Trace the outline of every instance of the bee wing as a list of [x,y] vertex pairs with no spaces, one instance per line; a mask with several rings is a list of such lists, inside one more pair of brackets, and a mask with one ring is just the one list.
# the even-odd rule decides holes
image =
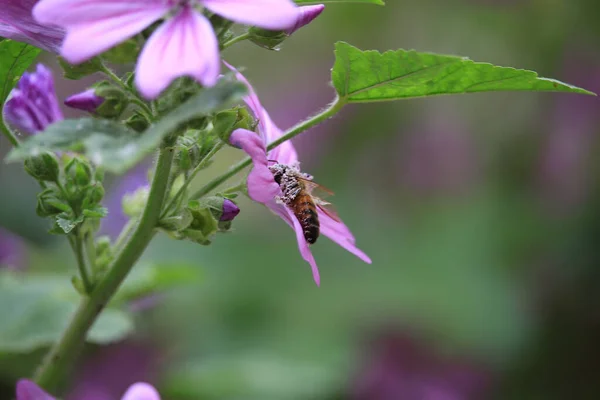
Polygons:
[[334,192],[327,188],[311,180],[300,177],[296,178],[303,184],[306,191],[314,197],[319,198],[324,198],[329,197],[334,195]]
[[317,198],[312,197],[315,199],[315,204],[316,204],[319,211],[321,211],[335,221],[340,222],[342,222],[337,212],[330,203],[329,203],[318,198]]

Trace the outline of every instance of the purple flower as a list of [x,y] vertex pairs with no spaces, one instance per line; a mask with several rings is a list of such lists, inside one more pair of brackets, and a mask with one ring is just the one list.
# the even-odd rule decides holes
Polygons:
[[222,214],[220,218],[220,221],[231,221],[240,213],[240,209],[239,208],[235,203],[228,199],[224,199],[223,203]]
[[72,108],[88,112],[93,114],[99,106],[104,102],[104,98],[100,96],[96,95],[95,89],[89,89],[79,93],[72,95],[65,99],[64,104]]
[[0,0],[0,8],[2,11],[0,14],[0,36],[17,41],[28,43],[45,50],[57,53],[64,36],[64,32],[61,28],[48,27],[40,24],[32,18],[32,8],[38,0],[22,0],[18,1],[12,0]]
[[267,29],[288,29],[296,23],[300,11],[291,0],[254,0],[250,1],[230,0],[41,0],[34,8],[33,13],[36,19],[45,24],[62,26],[67,32],[60,53],[71,63],[78,64],[128,39],[162,18],[167,18],[150,37],[140,55],[136,69],[136,83],[141,93],[148,98],[155,98],[177,77],[190,76],[206,86],[214,85],[218,78],[220,67],[219,45],[209,20],[197,9],[200,5],[223,17],[239,23],[254,25]]
[[[242,149],[252,158],[253,168],[250,172],[247,179],[248,193],[252,199],[265,205],[295,230],[299,250],[302,256],[311,266],[315,282],[319,285],[320,279],[317,266],[304,234],[304,229],[292,209],[282,202],[283,194],[279,184],[275,180],[274,175],[269,166],[277,165],[292,168],[298,168],[299,164],[297,153],[293,145],[289,140],[267,153],[266,144],[282,136],[282,131],[274,124],[266,111],[262,106],[255,92],[247,80],[236,70],[228,64],[229,68],[236,72],[237,79],[243,82],[248,86],[249,94],[244,100],[253,113],[258,121],[259,134],[243,129],[238,129],[231,134],[230,141],[233,145]],[[324,210],[321,205],[317,205],[317,211],[320,224],[320,232],[345,249],[370,264],[372,260],[363,252],[355,246],[355,238],[347,227],[340,221]]]
[[483,396],[489,387],[490,381],[489,371],[471,360],[446,356],[432,350],[430,345],[403,331],[390,331],[376,337],[374,343],[367,348],[365,361],[352,381],[351,400],[463,400],[486,398],[489,396]]
[[42,131],[49,125],[64,118],[59,106],[58,100],[55,93],[53,77],[51,71],[42,64],[38,64],[35,72],[31,73],[27,72],[23,74],[17,85],[12,91],[4,107],[4,115],[6,120],[14,127],[23,133],[32,134]]
[[310,23],[322,13],[325,8],[325,5],[321,4],[319,5],[304,6],[299,8],[299,14],[297,17],[296,23],[290,28],[285,31],[288,35],[291,35],[299,29]]
[[[22,379],[17,382],[16,391],[16,400],[55,400],[55,398],[51,396],[41,389],[35,382],[26,379]],[[143,382],[139,382],[130,386],[120,400],[160,400],[160,396],[156,390],[152,385]]]
[[24,244],[20,238],[0,228],[0,267],[7,267],[13,269],[21,269],[24,265],[24,257],[26,253]]

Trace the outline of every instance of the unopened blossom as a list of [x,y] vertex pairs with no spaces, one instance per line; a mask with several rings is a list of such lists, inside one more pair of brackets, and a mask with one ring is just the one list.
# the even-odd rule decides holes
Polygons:
[[231,221],[240,213],[240,209],[239,208],[235,203],[228,199],[224,199],[222,209],[222,214],[220,218],[220,221]]
[[322,13],[325,7],[323,4],[313,5],[300,7],[298,16],[294,26],[286,30],[286,34],[290,35],[306,25],[310,23]]
[[65,33],[62,28],[45,26],[36,21],[32,15],[32,9],[38,0],[0,0],[0,37],[11,39],[16,41],[28,43],[45,50],[57,53],[59,49]]
[[38,64],[35,72],[28,72],[24,73],[17,85],[11,92],[3,110],[6,121],[12,126],[16,128],[22,133],[33,134],[42,131],[49,125],[64,118],[60,109],[54,86],[53,76],[50,70],[42,64]]
[[166,19],[152,34],[143,49],[138,60],[135,77],[137,87],[144,96],[151,99],[156,97],[177,77],[190,76],[207,87],[216,84],[220,69],[219,44],[210,22],[201,12],[200,6],[206,7],[210,11],[232,21],[274,30],[284,30],[292,28],[297,22],[300,11],[291,0],[71,0],[42,0],[34,7],[33,14],[41,23],[63,27],[67,33],[61,49],[61,55],[74,65],[83,62],[132,37],[160,19]]
[[[16,393],[16,400],[54,400],[56,399],[44,391],[34,382],[26,379],[22,379],[17,382]],[[154,387],[149,384],[141,382],[139,382],[130,386],[120,400],[160,400],[160,396]]]
[[70,96],[64,100],[64,104],[69,107],[80,110],[89,112],[90,113],[94,113],[97,109],[105,100],[103,97],[97,95],[95,89],[88,89],[84,91]]
[[[282,136],[282,131],[277,127],[261,104],[254,90],[246,79],[236,70],[227,64],[229,68],[236,72],[236,78],[248,86],[249,94],[244,100],[258,121],[258,133],[243,129],[237,129],[231,134],[230,139],[231,144],[242,149],[252,158],[253,166],[247,178],[248,194],[252,199],[265,205],[294,229],[300,253],[305,260],[310,264],[315,282],[320,285],[320,278],[318,268],[307,241],[304,236],[303,228],[298,219],[291,208],[281,202],[282,191],[269,167],[274,163],[297,168],[299,162],[296,150],[290,141],[285,142],[268,152],[266,150],[266,144]],[[365,262],[371,264],[371,259],[363,252],[355,246],[355,238],[344,223],[334,218],[317,204],[317,211],[320,224],[320,233],[333,241]]]

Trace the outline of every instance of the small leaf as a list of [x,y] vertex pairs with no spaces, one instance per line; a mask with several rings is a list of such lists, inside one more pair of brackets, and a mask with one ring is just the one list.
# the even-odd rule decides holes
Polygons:
[[0,43],[0,105],[4,103],[11,90],[16,84],[21,76],[35,59],[41,50],[25,43],[17,42],[10,40],[5,40]]
[[101,71],[102,67],[101,61],[97,56],[87,61],[77,65],[72,65],[62,57],[58,57],[58,61],[63,70],[63,76],[67,79],[73,80],[77,80],[97,72]]
[[138,163],[148,154],[158,147],[164,137],[175,130],[179,125],[193,119],[211,114],[228,106],[241,99],[246,92],[246,87],[241,83],[223,79],[213,87],[205,89],[191,98],[140,134],[116,122],[89,118],[74,120],[64,120],[51,125],[43,132],[31,137],[9,153],[6,159],[9,162],[19,161],[29,156],[38,154],[43,151],[63,151],[68,150],[82,152],[96,165],[103,165],[107,171],[115,173],[122,173]]
[[[68,278],[64,276],[56,276],[18,277],[8,272],[0,273],[0,352],[29,352],[37,348],[50,345],[57,341],[68,324],[72,315],[76,310],[79,297],[71,286]],[[133,322],[127,313],[114,309],[105,309],[88,334],[88,341],[103,344],[122,339],[133,331]]]
[[94,207],[96,208],[88,209],[84,209],[82,213],[84,217],[93,218],[101,218],[105,217],[108,213],[108,209],[104,207]]
[[384,101],[447,94],[455,94],[494,91],[548,91],[593,94],[592,92],[552,79],[542,78],[532,71],[497,66],[487,63],[474,62],[468,58],[400,50],[381,53],[374,51],[363,51],[344,42],[337,42],[335,48],[336,61],[332,73],[332,79],[335,89],[342,100],[349,103]]
[[65,213],[60,213],[56,218],[56,222],[59,227],[63,230],[65,234],[69,234],[76,226],[83,222],[84,216],[82,215],[76,218],[69,214]]
[[312,0],[294,0],[296,4],[302,5],[315,4],[319,4],[342,3],[355,3],[368,4],[381,5],[385,5],[384,0],[322,0],[318,1]]

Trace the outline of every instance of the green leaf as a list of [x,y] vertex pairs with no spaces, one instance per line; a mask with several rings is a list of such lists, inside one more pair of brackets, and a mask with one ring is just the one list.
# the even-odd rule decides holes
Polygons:
[[133,269],[113,299],[111,304],[121,304],[125,302],[141,298],[145,296],[175,288],[191,285],[197,285],[201,279],[201,272],[197,265],[183,264],[167,264],[147,265],[140,265]]
[[[50,345],[58,340],[76,309],[79,297],[64,276],[59,277],[43,276],[25,278],[5,272],[0,275],[0,352],[29,352],[37,348]],[[94,325],[88,335],[88,341],[101,344],[109,343],[122,339],[133,331],[133,322],[128,314],[115,309],[106,309]]]
[[311,0],[294,0],[297,4],[301,5],[314,4],[318,4],[341,3],[357,3],[366,4],[385,5],[384,0],[323,0],[319,1]]
[[25,43],[17,42],[10,40],[5,40],[0,43],[0,105],[4,103],[11,90],[16,84],[21,76],[35,59],[41,50]]
[[344,42],[337,42],[335,48],[336,59],[332,73],[332,80],[335,88],[342,101],[351,103],[384,101],[438,95],[496,91],[543,91],[566,92],[585,94],[595,94],[586,90],[552,79],[538,77],[535,72],[507,67],[500,67],[487,63],[474,62],[468,58],[400,50],[382,53],[375,51],[363,51]]
[[84,216],[82,215],[76,218],[68,213],[60,213],[56,218],[56,223],[62,230],[65,234],[69,234],[76,226],[83,222]]
[[181,124],[196,118],[211,114],[231,105],[241,99],[246,92],[246,88],[244,84],[223,79],[213,87],[205,89],[195,95],[140,134],[114,121],[87,118],[76,120],[64,120],[51,125],[43,132],[31,137],[9,153],[7,157],[8,162],[19,161],[31,155],[36,155],[43,151],[61,151],[70,150],[84,153],[94,164],[104,166],[106,170],[115,173],[122,173],[135,165],[156,148],[167,134],[172,132]]

